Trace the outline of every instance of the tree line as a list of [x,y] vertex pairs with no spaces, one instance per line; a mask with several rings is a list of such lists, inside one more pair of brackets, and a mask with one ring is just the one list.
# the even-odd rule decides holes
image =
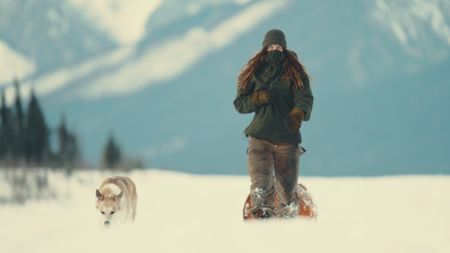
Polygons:
[[[25,111],[22,105],[22,101],[20,91],[20,84],[18,80],[14,78],[13,82],[15,93],[15,97],[12,104],[8,105],[6,101],[4,88],[1,92],[0,123],[0,167],[38,167],[61,168],[70,170],[74,168],[79,168],[86,165],[83,161],[79,144],[76,134],[69,130],[66,124],[66,118],[62,115],[59,125],[53,129],[49,127],[46,120],[37,96],[33,90],[31,90],[30,98]],[[102,154],[100,167],[112,169],[122,167],[124,160],[121,149],[111,134],[105,145]],[[57,148],[52,148],[50,140],[56,137]],[[141,165],[138,161],[134,161],[134,165]]]

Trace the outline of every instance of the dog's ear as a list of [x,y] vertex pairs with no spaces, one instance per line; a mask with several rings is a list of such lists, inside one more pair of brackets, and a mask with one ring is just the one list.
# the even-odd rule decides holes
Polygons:
[[96,195],[97,199],[102,200],[103,198],[103,196],[97,188],[96,191]]
[[118,194],[120,195],[117,195],[116,199],[120,200],[121,199],[123,195],[123,191],[122,191]]

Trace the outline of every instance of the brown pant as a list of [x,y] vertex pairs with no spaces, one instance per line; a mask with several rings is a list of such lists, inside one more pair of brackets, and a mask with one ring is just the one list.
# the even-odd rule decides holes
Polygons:
[[[298,202],[296,192],[296,188],[298,181],[298,174],[299,158],[302,152],[298,145],[288,144],[275,144],[268,141],[249,136],[248,141],[249,141],[247,153],[248,163],[248,168],[251,181],[251,194],[252,206],[256,209],[262,207],[268,207],[274,209],[290,206],[296,206]],[[279,206],[274,208],[274,192],[276,192],[279,202]]]

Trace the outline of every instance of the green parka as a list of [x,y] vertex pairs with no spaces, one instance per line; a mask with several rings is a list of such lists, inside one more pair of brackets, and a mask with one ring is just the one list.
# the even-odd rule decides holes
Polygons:
[[313,103],[313,97],[308,77],[302,79],[303,87],[299,88],[295,86],[294,81],[281,78],[276,82],[272,88],[276,90],[277,94],[276,102],[274,103],[261,106],[256,106],[252,103],[251,96],[253,92],[266,89],[268,80],[278,71],[275,66],[262,62],[262,66],[258,69],[245,90],[238,86],[237,95],[233,103],[236,109],[240,113],[255,113],[254,118],[244,132],[246,135],[262,139],[267,140],[273,143],[287,143],[296,144],[301,143],[301,135],[300,131],[292,134],[284,124],[284,120],[290,111],[295,107],[301,109],[304,113],[304,122],[310,119]]

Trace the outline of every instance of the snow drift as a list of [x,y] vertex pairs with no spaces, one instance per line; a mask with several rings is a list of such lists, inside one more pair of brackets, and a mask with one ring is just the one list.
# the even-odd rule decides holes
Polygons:
[[[134,252],[300,252],[449,252],[450,225],[450,195],[444,194],[450,190],[450,176],[400,176],[369,178],[301,178],[301,182],[308,187],[316,202],[319,212],[318,220],[276,220],[257,222],[242,222],[241,209],[249,187],[249,178],[244,176],[199,176],[154,170],[128,173],[135,182],[138,190],[138,202],[136,222],[133,226],[119,227],[106,230],[99,227],[96,219],[95,190],[103,179],[111,173],[77,172],[69,178],[56,173],[49,175],[49,181],[57,197],[53,200],[28,202],[23,205],[0,205],[0,252],[17,253],[40,252],[44,253],[61,252]],[[0,176],[0,189],[4,190],[5,183]]]

